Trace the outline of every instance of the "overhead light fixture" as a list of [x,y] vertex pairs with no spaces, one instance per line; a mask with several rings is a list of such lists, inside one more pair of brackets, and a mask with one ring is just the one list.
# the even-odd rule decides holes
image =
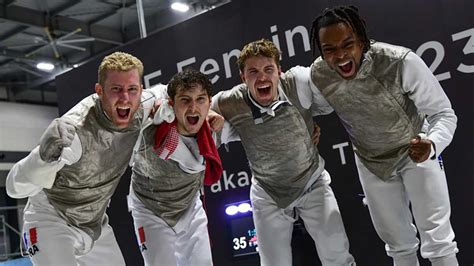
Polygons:
[[37,64],[36,67],[41,70],[50,71],[54,69],[55,68],[53,64],[45,62],[41,62]]
[[174,2],[171,6],[172,9],[180,12],[187,12],[189,10],[189,6],[187,4],[178,2]]

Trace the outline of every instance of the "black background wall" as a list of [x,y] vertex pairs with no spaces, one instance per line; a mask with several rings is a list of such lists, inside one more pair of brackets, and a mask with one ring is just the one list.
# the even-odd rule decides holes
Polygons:
[[[184,65],[189,65],[206,73],[213,80],[215,91],[227,89],[240,82],[235,60],[239,50],[247,42],[262,38],[268,38],[279,44],[282,51],[282,68],[287,69],[294,65],[309,65],[312,61],[308,35],[312,19],[325,8],[344,3],[356,4],[368,23],[369,33],[372,39],[405,46],[417,51],[438,78],[450,99],[458,117],[458,126],[453,142],[443,153],[452,207],[452,222],[460,251],[458,255],[461,265],[473,265],[474,200],[473,189],[474,162],[472,158],[473,136],[474,19],[474,1],[464,0],[436,0],[432,1],[414,0],[315,1],[305,0],[296,1],[240,0],[231,3],[173,27],[151,35],[145,39],[128,44],[118,49],[135,55],[144,61],[147,84],[165,83]],[[358,179],[348,138],[335,115],[316,118],[322,129],[320,152],[326,160],[326,167],[332,176],[332,186],[339,203],[351,246],[351,250],[359,265],[391,265],[391,260],[386,257],[383,244],[374,231],[367,209],[363,206],[360,195],[362,191]],[[229,152],[221,148],[225,171],[220,183],[206,189],[206,199],[215,265],[258,265],[258,256],[237,259],[231,257],[232,245],[228,232],[229,226],[224,214],[224,204],[248,199],[250,174],[240,143],[229,144]],[[142,261],[137,247],[130,215],[127,211],[125,197],[128,193],[130,173],[124,175],[108,212],[118,240],[128,265],[141,265]],[[97,59],[57,77],[59,105],[61,115],[81,99],[93,92],[93,86],[97,79],[97,68],[101,58]],[[318,265],[318,260],[311,240],[304,230],[294,230],[293,249],[295,265]],[[429,265],[423,260],[422,265]]]

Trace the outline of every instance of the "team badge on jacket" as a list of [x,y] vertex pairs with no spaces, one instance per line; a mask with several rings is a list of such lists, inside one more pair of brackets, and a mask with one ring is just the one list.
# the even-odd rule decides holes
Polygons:
[[28,229],[28,232],[24,232],[23,234],[23,238],[25,247],[26,248],[29,255],[30,256],[34,256],[39,250],[37,240],[37,231],[35,227]]

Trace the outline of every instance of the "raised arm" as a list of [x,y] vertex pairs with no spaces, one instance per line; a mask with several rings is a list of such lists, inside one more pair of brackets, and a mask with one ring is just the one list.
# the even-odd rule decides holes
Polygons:
[[6,184],[7,194],[13,198],[22,198],[35,195],[44,188],[51,188],[54,183],[55,178],[58,171],[67,164],[72,164],[76,162],[80,159],[82,152],[82,148],[74,126],[70,121],[64,118],[58,118],[52,122],[43,134],[40,140],[40,145],[35,148],[29,155],[14,165],[7,176]]
[[[224,118],[224,122],[222,126],[222,129],[220,133],[220,141],[216,142],[220,145],[221,144],[225,144],[236,141],[240,141],[240,137],[238,133],[232,125],[223,117]],[[222,98],[223,90],[212,97],[211,107],[211,111],[212,111],[219,115],[223,115],[220,109],[218,103],[221,96]]]
[[295,66],[289,70],[292,74],[295,80],[296,85],[299,99],[303,107],[307,109],[311,108],[313,116],[330,114],[333,110],[333,109],[319,91],[312,81],[310,75],[310,67]]

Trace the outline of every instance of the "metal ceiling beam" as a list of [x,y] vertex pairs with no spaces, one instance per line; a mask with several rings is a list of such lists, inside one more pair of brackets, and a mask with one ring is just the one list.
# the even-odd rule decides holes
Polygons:
[[93,37],[98,41],[119,45],[123,44],[123,36],[121,32],[102,26],[96,24],[92,24],[67,17],[58,15],[54,15],[50,18],[43,12],[23,7],[12,5],[8,6],[0,6],[0,20],[5,20],[20,24],[24,26],[41,27],[52,27],[53,29],[65,32],[70,32],[81,28],[81,34],[91,37]]
[[14,3],[16,1],[14,0],[5,0],[3,5],[6,6],[8,6]]
[[19,68],[19,69],[31,74],[39,78],[43,76],[43,74],[28,68],[24,66],[22,66],[18,64],[17,63],[16,67]]
[[53,14],[55,15],[83,1],[79,0],[68,0],[62,5],[51,10],[51,14]]
[[[91,20],[90,23],[95,23],[106,19],[107,18],[120,12],[121,10],[129,8],[136,4],[137,3],[133,0],[130,2],[126,2],[122,4],[124,5],[112,5],[114,6],[113,9],[108,12],[105,13],[95,19]],[[105,3],[110,5],[111,4],[105,1],[101,1],[99,2]]]
[[12,36],[21,32],[28,28],[29,27],[25,26],[21,25],[22,26],[18,26],[13,29],[6,32],[0,35],[0,40],[5,40]]
[[[148,31],[148,35],[151,35],[157,32],[185,21],[202,13],[207,10],[200,7],[201,6],[196,6],[185,13],[169,12],[169,10],[164,9],[156,13],[149,15],[145,17],[145,23],[150,30]],[[130,27],[134,27],[137,25],[128,25],[126,32],[126,36],[125,36],[127,40],[141,38],[140,33],[129,29]]]
[[[37,56],[27,57],[24,53],[9,49],[0,49],[0,56],[10,58],[15,60],[19,60],[31,62],[45,61],[58,64],[62,62],[61,61],[53,59],[54,58],[48,57]],[[0,65],[4,65],[2,64],[0,64]]]

